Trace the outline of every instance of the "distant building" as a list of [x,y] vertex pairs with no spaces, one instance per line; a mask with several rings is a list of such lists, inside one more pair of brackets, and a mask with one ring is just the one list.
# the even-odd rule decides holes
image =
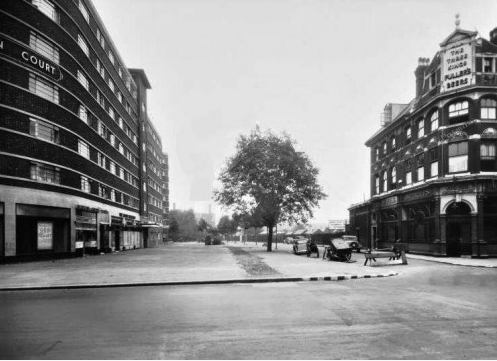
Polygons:
[[457,19],[455,30],[440,44],[440,49],[432,59],[421,58],[415,71],[416,87],[416,96],[411,102],[404,104],[387,104],[382,119],[382,126],[366,143],[371,152],[371,198],[367,201],[350,207],[350,233],[359,235],[364,247],[387,247],[397,240],[409,243],[411,252],[441,256],[463,256],[480,257],[497,256],[497,160],[496,156],[497,138],[497,28],[491,31],[489,40],[479,37],[477,32],[461,30]]
[[74,255],[78,252],[96,252],[155,246],[161,240],[168,209],[168,188],[163,175],[168,173],[161,140],[147,113],[147,92],[151,87],[143,69],[127,69],[90,0],[34,0],[30,1],[2,0],[0,4],[0,110],[2,115],[0,125],[0,260]]

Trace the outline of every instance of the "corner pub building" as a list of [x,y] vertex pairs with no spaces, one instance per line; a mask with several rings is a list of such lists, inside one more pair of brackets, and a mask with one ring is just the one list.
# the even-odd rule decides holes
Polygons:
[[163,153],[161,139],[147,115],[147,90],[151,88],[143,69],[127,69],[90,0],[1,0],[0,5],[0,262],[48,257],[60,257],[95,252],[151,247],[161,241],[168,217],[167,155]]
[[456,18],[456,28],[440,45],[440,49],[432,59],[421,58],[415,71],[416,97],[408,104],[387,104],[384,110],[381,128],[365,143],[371,149],[371,199],[362,203],[353,205],[349,208],[350,220],[349,231],[359,236],[363,246],[370,248],[387,248],[397,241],[408,243],[411,252],[435,256],[464,257],[497,257],[497,162],[496,158],[497,128],[497,28],[491,31],[489,40],[479,37],[477,32],[461,30]]

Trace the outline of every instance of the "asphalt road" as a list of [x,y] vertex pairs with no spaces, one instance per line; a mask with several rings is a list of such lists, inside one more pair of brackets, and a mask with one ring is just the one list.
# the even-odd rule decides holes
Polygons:
[[328,282],[273,283],[220,285],[4,292],[0,293],[0,356],[5,359],[287,359],[497,359],[497,269],[475,268],[419,262],[396,277]]

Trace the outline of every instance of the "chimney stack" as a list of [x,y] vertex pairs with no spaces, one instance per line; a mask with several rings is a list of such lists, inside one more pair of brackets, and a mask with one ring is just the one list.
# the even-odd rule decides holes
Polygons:
[[497,45],[497,27],[495,28],[494,29],[490,31],[490,42],[495,45]]
[[421,96],[423,88],[425,75],[425,71],[429,64],[429,58],[424,58],[420,57],[418,60],[418,66],[415,71],[414,73],[416,78],[416,98],[418,98]]

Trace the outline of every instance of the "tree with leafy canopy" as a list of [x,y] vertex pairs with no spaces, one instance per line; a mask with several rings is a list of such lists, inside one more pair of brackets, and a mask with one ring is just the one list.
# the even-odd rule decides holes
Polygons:
[[267,251],[272,251],[272,244],[273,228],[278,224],[285,222],[289,223],[306,222],[313,216],[313,208],[318,205],[318,202],[326,197],[317,181],[319,171],[312,163],[306,154],[295,149],[295,141],[285,133],[278,135],[269,130],[262,132],[258,127],[248,135],[241,135],[238,140],[236,154],[228,159],[218,178],[221,184],[221,189],[214,191],[214,199],[226,208],[245,219],[260,220],[261,225],[268,227]]

